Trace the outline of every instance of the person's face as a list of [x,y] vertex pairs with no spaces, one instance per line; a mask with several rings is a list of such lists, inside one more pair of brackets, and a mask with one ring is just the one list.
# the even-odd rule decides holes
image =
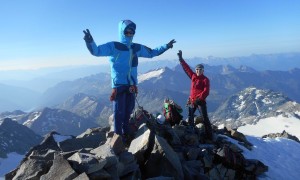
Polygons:
[[203,75],[204,69],[202,68],[197,68],[195,69],[197,76],[200,76],[202,73]]
[[128,29],[124,32],[125,36],[130,37],[132,37],[134,35],[134,31],[130,30],[132,29]]

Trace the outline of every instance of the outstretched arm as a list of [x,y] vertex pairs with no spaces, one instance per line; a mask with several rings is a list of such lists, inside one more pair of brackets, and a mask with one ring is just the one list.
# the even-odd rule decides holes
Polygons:
[[175,39],[172,39],[167,45],[168,49],[171,48],[173,48],[173,44],[176,43]]
[[180,62],[184,61],[182,55],[182,51],[180,49],[179,52],[177,54]]
[[87,30],[83,30],[84,36],[83,40],[84,39],[86,43],[86,45],[91,54],[95,56],[107,56],[112,54],[113,50],[113,45],[112,43],[108,43],[101,45],[97,46],[93,39],[93,38],[89,30],[90,29],[85,29]]
[[172,40],[168,43],[162,46],[158,47],[154,49],[152,49],[146,46],[142,45],[140,45],[140,49],[137,53],[138,56],[141,57],[152,58],[156,56],[158,56],[162,54],[167,50],[173,47],[173,44],[177,42],[174,39]]
[[89,29],[85,29],[87,30],[83,30],[84,35],[85,34],[83,39],[85,40],[86,44],[87,47],[91,54],[93,54],[93,52],[91,44],[93,42],[93,38],[91,34],[90,33]]
[[184,60],[182,56],[182,52],[180,49],[179,52],[177,54],[179,58],[180,64],[182,65],[183,69],[191,80],[192,76],[194,73],[189,66]]
[[93,38],[91,34],[90,33],[89,29],[85,29],[87,30],[83,30],[84,35],[85,33],[84,39],[86,43],[91,43],[93,40]]

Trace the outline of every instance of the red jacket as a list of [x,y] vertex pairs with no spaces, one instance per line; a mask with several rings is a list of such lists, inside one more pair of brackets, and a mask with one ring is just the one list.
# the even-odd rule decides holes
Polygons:
[[204,75],[197,76],[195,72],[192,71],[192,70],[187,63],[183,60],[180,61],[182,62],[180,62],[183,68],[183,69],[191,80],[190,98],[192,102],[196,102],[194,101],[198,98],[203,101],[205,101],[206,97],[209,95],[210,87],[210,83],[208,78]]

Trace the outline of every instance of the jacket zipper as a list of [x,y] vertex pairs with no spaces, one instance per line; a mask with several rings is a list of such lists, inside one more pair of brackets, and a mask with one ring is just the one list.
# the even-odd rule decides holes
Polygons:
[[132,84],[133,86],[133,82],[131,78],[131,74],[132,62],[132,55],[131,42],[130,45],[128,47],[130,55],[129,60],[129,67],[128,78],[131,86]]

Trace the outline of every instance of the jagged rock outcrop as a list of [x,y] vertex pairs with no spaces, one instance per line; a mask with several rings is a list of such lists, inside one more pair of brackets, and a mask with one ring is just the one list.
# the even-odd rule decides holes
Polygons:
[[284,130],[282,133],[273,133],[266,135],[262,136],[262,138],[268,138],[266,137],[273,138],[282,137],[293,140],[299,143],[300,143],[299,139],[295,136],[292,135],[288,133]]
[[[222,179],[226,178],[231,179],[254,179],[259,175],[268,170],[267,166],[257,160],[251,160],[245,159],[240,148],[227,140],[226,135],[233,137],[229,130],[215,130],[213,141],[208,141],[203,138],[205,131],[203,125],[199,124],[194,128],[183,125],[179,125],[172,127],[166,123],[162,125],[157,123],[155,118],[151,116],[146,123],[141,124],[130,144],[124,144],[121,137],[110,132],[109,128],[99,128],[89,129],[84,133],[76,137],[70,136],[63,136],[53,132],[47,135],[43,142],[29,151],[19,166],[4,177],[7,179],[179,179]],[[239,140],[246,141],[241,135]],[[235,161],[238,156],[240,161]]]

